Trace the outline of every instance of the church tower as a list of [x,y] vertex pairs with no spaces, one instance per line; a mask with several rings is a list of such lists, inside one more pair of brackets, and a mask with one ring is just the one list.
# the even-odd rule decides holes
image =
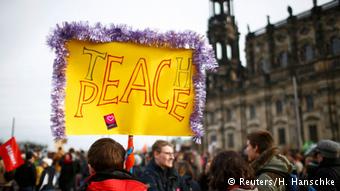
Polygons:
[[227,88],[236,87],[234,86],[241,83],[242,76],[242,72],[243,68],[240,61],[239,52],[239,35],[238,28],[235,22],[235,18],[233,14],[233,5],[232,0],[210,0],[211,14],[208,25],[208,38],[210,43],[213,47],[219,64],[218,72],[209,76],[208,83],[208,88],[212,88],[211,90],[215,91],[217,90],[222,91]]
[[205,118],[206,135],[204,141],[210,144],[208,150],[213,150],[217,148],[224,148],[233,147],[234,141],[236,134],[228,129],[225,125],[232,113],[231,109],[227,107],[226,98],[236,91],[238,91],[242,88],[245,70],[240,61],[239,50],[239,34],[233,11],[233,5],[232,0],[210,0],[211,15],[208,22],[208,38],[210,43],[215,51],[215,55],[219,65],[217,72],[207,74],[207,104]]

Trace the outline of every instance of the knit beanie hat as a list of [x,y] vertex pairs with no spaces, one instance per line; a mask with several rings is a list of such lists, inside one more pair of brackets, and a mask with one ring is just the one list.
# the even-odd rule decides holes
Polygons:
[[340,149],[340,144],[337,142],[330,140],[326,139],[328,140],[320,140],[317,145],[316,150],[316,152],[319,152],[323,157],[328,158],[334,159],[339,157]]

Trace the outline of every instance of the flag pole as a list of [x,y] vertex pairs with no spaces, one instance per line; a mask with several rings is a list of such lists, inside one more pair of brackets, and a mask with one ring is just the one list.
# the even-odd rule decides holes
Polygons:
[[11,136],[12,137],[14,137],[15,123],[15,117],[13,117],[12,122]]

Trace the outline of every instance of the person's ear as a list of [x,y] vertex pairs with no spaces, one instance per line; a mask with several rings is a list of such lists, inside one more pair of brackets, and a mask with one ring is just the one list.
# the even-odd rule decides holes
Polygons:
[[258,153],[260,153],[258,145],[255,145],[255,149],[256,153],[260,154]]
[[90,175],[92,175],[96,173],[94,169],[92,168],[90,164],[88,164],[89,171]]
[[161,153],[162,152],[154,151],[153,154],[154,159],[158,160]]
[[158,156],[160,153],[161,152],[155,151],[154,150],[153,155],[154,157]]

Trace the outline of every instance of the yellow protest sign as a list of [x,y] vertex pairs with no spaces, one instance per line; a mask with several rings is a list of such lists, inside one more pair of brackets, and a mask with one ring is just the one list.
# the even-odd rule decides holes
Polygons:
[[171,30],[163,33],[149,29],[135,30],[125,25],[115,25],[105,26],[98,22],[92,26],[87,22],[64,22],[57,25],[47,40],[48,45],[55,51],[56,56],[53,66],[51,99],[52,97],[51,129],[53,137],[57,140],[64,140],[69,135],[104,134],[157,135],[164,135],[183,136],[192,135],[193,141],[199,144],[204,133],[203,120],[206,97],[206,71],[214,72],[218,65],[215,58],[213,48],[203,36],[192,31],[176,32]]
[[123,42],[94,43],[87,41],[71,40],[66,43],[68,53],[66,71],[65,106],[65,120],[66,134],[71,135],[96,134],[120,134],[143,135],[169,135],[176,136],[183,135],[188,136],[193,134],[190,127],[190,116],[193,110],[195,92],[192,77],[196,73],[192,59],[193,51],[189,49],[176,49],[153,47]]

